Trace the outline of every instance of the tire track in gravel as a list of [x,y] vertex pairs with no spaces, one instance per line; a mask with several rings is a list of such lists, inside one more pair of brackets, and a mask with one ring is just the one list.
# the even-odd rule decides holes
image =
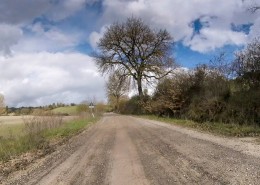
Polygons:
[[89,142],[87,142],[79,149],[61,164],[54,169],[55,170],[50,171],[48,175],[41,179],[37,184],[41,185],[52,184],[62,185],[69,184],[104,184],[106,176],[106,173],[108,165],[108,161],[110,153],[110,149],[113,145],[115,132],[114,128],[107,129],[107,125],[103,124],[99,129],[98,132],[89,139]]
[[117,126],[116,133],[115,145],[113,149],[113,152],[111,156],[110,163],[111,164],[110,169],[109,180],[109,184],[118,185],[146,185],[150,184],[146,178],[144,173],[143,168],[134,144],[133,144],[131,139],[128,134],[128,130],[130,129],[128,124],[124,119],[120,119],[120,117],[116,117],[118,118],[114,120]]
[[216,144],[205,140],[197,139],[182,133],[180,133],[162,126],[153,124],[147,120],[129,117],[127,120],[134,125],[135,129],[130,133],[132,140],[136,143],[146,174],[153,184],[258,184],[260,177],[260,159],[252,156],[246,155],[242,153]]

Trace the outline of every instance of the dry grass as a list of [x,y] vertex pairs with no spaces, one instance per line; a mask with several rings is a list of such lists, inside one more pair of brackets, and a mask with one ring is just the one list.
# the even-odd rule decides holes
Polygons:
[[210,132],[216,134],[227,136],[242,137],[248,137],[246,136],[255,137],[260,136],[260,127],[256,126],[247,125],[229,124],[215,122],[211,122],[199,123],[194,121],[181,119],[168,118],[153,116],[155,115],[149,115],[145,116],[141,116],[141,117],[149,119],[156,120],[172,124],[180,125],[181,126],[193,128],[204,131]]
[[29,119],[33,117],[34,116],[0,116],[0,124],[11,125],[23,124],[24,122],[23,120],[28,118]]
[[89,114],[85,114],[73,119],[71,118],[66,121],[64,121],[62,116],[50,115],[52,116],[40,116],[28,117],[23,119],[23,124],[9,125],[3,124],[6,132],[2,132],[3,137],[0,137],[0,161],[8,161],[14,157],[31,150],[41,150],[45,153],[50,151],[50,141],[54,138],[58,138],[63,139],[71,136],[77,133],[83,129],[87,125],[93,122],[97,121],[98,118],[92,118]]
[[18,137],[22,135],[23,135],[24,125],[22,124],[9,124],[11,125],[5,124],[0,124],[0,138]]
[[24,129],[26,134],[33,134],[38,133],[42,131],[59,127],[63,124],[63,120],[62,116],[56,116],[52,115],[54,116],[36,116],[22,120],[24,121]]
[[[23,124],[18,124],[12,128],[10,128],[11,124],[10,125],[6,125],[3,127],[11,130],[7,133],[5,133],[4,137],[0,138],[0,160],[6,161],[7,160],[11,159],[11,158],[29,150],[36,149],[44,149],[48,148],[48,142],[43,136],[43,132],[50,129],[59,127],[63,123],[62,121],[62,117],[52,116],[33,116],[35,117],[31,117],[23,118]],[[17,134],[14,134],[16,130]]]

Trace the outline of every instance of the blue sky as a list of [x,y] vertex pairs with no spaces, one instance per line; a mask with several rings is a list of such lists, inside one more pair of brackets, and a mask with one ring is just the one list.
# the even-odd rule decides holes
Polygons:
[[184,1],[180,0],[165,0],[161,1],[155,0],[39,0],[35,1],[27,0],[1,0],[0,6],[0,93],[4,94],[7,106],[20,106],[29,105],[34,106],[56,102],[63,102],[68,103],[73,102],[78,103],[84,100],[91,99],[105,100],[105,78],[98,73],[91,52],[97,49],[96,44],[110,24],[116,21],[124,21],[129,17],[134,16],[140,18],[154,29],[167,29],[176,41],[173,54],[178,64],[187,68],[193,68],[202,63],[206,63],[221,52],[226,52],[229,59],[232,60],[233,53],[241,49],[249,42],[260,35],[260,20],[259,11],[254,14],[248,11],[249,7],[259,2],[255,0],[203,0],[199,1],[195,0]]

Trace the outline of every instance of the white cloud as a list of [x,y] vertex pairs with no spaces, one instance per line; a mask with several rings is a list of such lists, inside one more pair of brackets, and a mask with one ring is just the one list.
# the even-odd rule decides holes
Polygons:
[[15,24],[23,24],[28,23],[34,19],[34,18],[39,17],[44,15],[52,20],[57,21],[68,18],[68,17],[85,8],[85,5],[93,3],[98,0],[0,0],[0,22]]
[[259,16],[254,23],[254,24],[251,28],[250,30],[249,39],[252,40],[257,36],[260,37],[260,16]]
[[95,32],[95,31],[90,34],[89,38],[89,42],[91,46],[93,49],[97,49],[97,44],[100,39],[104,34],[106,30],[107,25],[105,26],[103,26],[100,31],[101,32]]
[[99,74],[91,57],[78,53],[54,53],[40,52],[42,53],[24,54],[18,54],[13,57],[5,58],[4,57],[0,58],[0,68],[5,70],[0,73],[0,84],[1,90],[5,96],[6,102],[9,106],[36,105],[42,105],[54,102],[64,102],[68,103],[73,102],[77,103],[89,97],[95,96],[98,99],[105,100],[104,89],[104,79]]
[[1,53],[6,56],[11,55],[11,47],[16,44],[17,44],[18,40],[22,37],[22,31],[19,27],[11,25],[5,24],[1,24],[0,22],[0,53]]
[[18,25],[27,23],[34,19],[35,17],[40,16],[45,12],[51,7],[51,5],[50,1],[44,0],[39,0],[35,1],[29,0],[1,0],[0,3],[0,22],[3,22],[9,24],[13,24]]
[[61,1],[60,1],[56,4],[54,3],[51,9],[47,12],[47,16],[53,20],[55,21],[59,21],[69,17],[70,16],[71,16],[77,12],[85,8],[85,6],[93,3],[99,0],[63,0]]
[[68,16],[72,15],[77,11],[84,7],[85,1],[87,0],[63,0],[56,4],[54,4],[50,11],[49,11],[47,15],[51,18],[51,19],[56,21],[61,20],[68,17]]
[[193,50],[199,51],[199,52],[203,53],[214,50],[214,49],[223,47],[225,45],[229,45],[227,44],[234,45],[238,45],[236,46],[242,45],[246,43],[247,37],[244,33],[238,32],[234,32],[230,30],[220,30],[208,28],[206,28],[201,30],[200,34],[196,35],[191,39],[187,39],[184,43],[185,45],[190,47]]
[[[101,21],[106,24],[116,21],[116,20],[121,21],[126,19],[127,17],[136,16],[143,18],[148,24],[158,28],[165,28],[172,34],[176,41],[183,41],[193,49],[194,51],[205,52],[226,46],[226,44],[237,45],[245,44],[246,40],[243,32],[239,33],[231,29],[231,24],[247,24],[251,23],[258,25],[259,12],[255,14],[252,14],[247,10],[250,5],[252,5],[253,1],[228,0],[191,0],[187,1],[179,0],[166,0],[162,1],[154,0],[131,0],[127,1],[115,0],[104,0],[103,4],[104,8],[104,13]],[[209,28],[203,28],[202,33],[204,34],[193,37],[194,31],[192,24],[195,19],[200,19],[208,24]],[[258,34],[255,28],[248,34],[252,37],[260,36]]]
[[[161,1],[155,0],[129,0],[125,1],[119,0],[103,0],[100,15],[100,20],[93,20],[93,28],[100,27],[99,30],[94,31],[89,35],[84,36],[89,38],[89,42],[94,49],[97,41],[102,35],[102,27],[118,20],[119,21],[125,20],[127,17],[136,16],[143,18],[149,24],[158,28],[166,28],[174,37],[176,41],[184,41],[190,45],[193,50],[201,52],[206,52],[210,49],[212,50],[223,47],[227,43],[236,45],[237,43],[241,44],[241,36],[229,38],[229,36],[237,33],[231,29],[231,24],[245,24],[254,23],[248,38],[259,36],[259,11],[252,15],[247,9],[257,0],[248,0],[244,1],[240,0],[191,0],[187,1],[179,0],[165,0]],[[40,0],[36,2],[32,2],[28,0],[20,0],[13,3],[6,1],[0,3],[0,22],[4,22],[7,24],[12,23],[21,27],[29,23],[37,17],[47,17],[50,21],[55,22],[63,21],[81,11],[89,5],[102,0],[76,0],[50,1]],[[42,37],[38,38],[31,36],[34,38],[26,38],[20,42],[28,49],[29,47],[25,41],[28,40],[28,44],[34,46],[31,48],[45,48],[37,46],[37,41],[47,41],[42,45],[52,48],[56,45],[60,47],[55,47],[54,51],[65,49],[60,45],[69,45],[73,46],[78,43],[73,38],[76,33],[65,33],[64,30],[55,30],[43,31],[41,25],[36,23],[32,28],[33,31],[44,34],[46,38]],[[232,33],[221,39],[222,42],[216,39],[212,38],[216,34],[205,34],[202,36],[193,37],[193,31],[192,22],[197,19],[201,19],[202,22],[207,17],[207,23],[211,26],[203,32],[219,32],[217,31]],[[205,43],[205,50],[200,46]]]
[[45,51],[54,52],[68,50],[73,50],[75,46],[76,46],[83,41],[84,35],[83,33],[75,31],[71,32],[67,30],[62,30],[57,27],[53,26],[49,27],[45,31],[44,26],[38,23],[31,26],[28,26],[27,29],[29,29],[34,33],[32,34],[26,35],[22,37],[18,43],[13,48],[14,52],[18,53],[25,52],[38,52]]

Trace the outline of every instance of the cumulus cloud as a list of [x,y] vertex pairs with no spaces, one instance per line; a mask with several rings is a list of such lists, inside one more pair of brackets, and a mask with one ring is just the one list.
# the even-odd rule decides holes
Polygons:
[[254,24],[250,29],[249,39],[252,40],[257,36],[260,37],[260,13],[259,16],[256,20]]
[[16,44],[17,44],[18,40],[22,37],[22,30],[15,26],[6,24],[1,24],[0,22],[0,53],[1,53],[5,56],[10,56],[11,54],[11,47]]
[[[239,0],[217,0],[192,0],[188,1],[178,0],[166,0],[162,1],[154,0],[129,0],[125,1],[119,0],[77,0],[51,1],[41,0],[37,1],[21,0],[16,0],[12,1],[1,1],[0,5],[0,21],[9,24],[22,25],[27,24],[39,17],[44,17],[55,23],[70,17],[83,10],[88,6],[101,1],[99,10],[101,16],[99,20],[93,21],[93,27],[99,26],[99,30],[95,30],[88,36],[90,44],[94,49],[96,46],[96,42],[102,35],[104,25],[109,24],[117,20],[121,21],[131,16],[137,16],[143,18],[147,23],[159,28],[166,28],[174,37],[176,41],[182,41],[193,50],[201,52],[206,52],[210,49],[211,50],[222,47],[226,44],[240,45],[243,39],[245,45],[245,40],[240,36],[231,28],[231,24],[239,25],[246,24],[253,24],[248,38],[259,36],[258,27],[260,23],[259,16],[259,11],[254,14],[246,10],[256,1],[252,0],[241,1]],[[198,19],[203,22],[206,16],[210,18],[207,21],[209,28],[202,27],[204,35],[193,37],[194,31],[193,22]],[[58,38],[62,43],[74,43],[64,37],[69,37],[68,34],[64,36],[61,31],[52,30],[45,34],[45,36],[51,35],[51,38]],[[216,34],[211,34],[220,30],[224,33],[229,33],[226,37],[221,37],[221,42],[217,39],[213,38]],[[41,37],[30,41],[33,46],[35,41],[50,39],[50,37],[45,38]],[[43,31],[39,25],[35,24],[34,31]],[[205,43],[205,48],[200,46]],[[233,34],[237,36],[229,38]]]
[[189,47],[193,50],[198,51],[202,53],[205,53],[209,51],[213,51],[214,49],[223,47],[225,45],[235,45],[239,46],[245,44],[247,39],[247,37],[244,33],[229,31],[231,30],[220,30],[214,29],[206,28],[202,30],[201,30],[200,34],[195,35],[192,39],[187,39],[184,43],[185,45]]
[[[239,33],[231,28],[232,24],[238,25],[251,23],[255,25],[260,24],[258,19],[259,15],[253,14],[247,10],[250,5],[252,5],[252,1],[222,0],[214,1],[216,0],[192,0],[188,1],[178,0],[166,0],[162,1],[154,0],[131,0],[127,1],[115,0],[104,0],[103,2],[104,12],[101,21],[105,24],[113,22],[117,20],[121,21],[126,19],[127,17],[136,16],[143,18],[148,24],[158,28],[166,28],[174,37],[176,41],[182,41],[193,50],[201,52],[205,52],[226,46],[226,44],[237,45],[245,44],[247,39],[244,32]],[[202,34],[194,37],[194,28],[192,23],[198,19],[202,22],[207,23],[207,27],[203,27],[201,31]],[[253,30],[249,33],[250,37],[256,37],[258,33],[253,25]],[[97,38],[99,35],[93,31],[92,36]]]
[[57,1],[53,3],[51,8],[47,13],[46,15],[50,18],[55,21],[59,21],[64,19],[68,17],[85,8],[85,6],[90,5],[94,3],[99,0],[64,0],[60,1]]
[[74,102],[78,103],[87,98],[95,96],[99,100],[105,100],[104,89],[104,81],[97,71],[96,67],[91,57],[78,53],[56,53],[40,52],[42,53],[24,54],[19,54],[9,58],[0,57],[0,69],[6,69],[0,73],[0,84],[1,90],[5,96],[6,102],[9,106],[40,105],[56,102],[65,102],[67,103]]
[[80,32],[73,31],[67,30],[62,30],[59,28],[55,26],[48,26],[47,29],[41,24],[40,23],[36,23],[27,27],[27,29],[31,31],[33,33],[25,35],[19,40],[19,43],[13,47],[13,49],[16,53],[27,52],[39,52],[43,51],[54,52],[68,50],[73,50],[75,46],[76,46],[83,41],[84,41],[84,34]]
[[0,22],[11,24],[20,24],[27,23],[33,20],[35,17],[40,16],[45,12],[51,7],[50,1],[42,0],[33,1],[31,0],[1,0],[0,5]]
[[95,32],[97,31],[92,32],[89,37],[89,42],[93,49],[97,49],[97,44],[100,39],[104,34],[104,33],[106,30],[106,26],[103,26],[100,31],[101,32]]
[[88,4],[92,4],[98,0],[34,0],[36,1],[28,0],[1,0],[0,5],[0,22],[8,23],[13,24],[21,24],[28,23],[37,17],[44,16],[50,17],[49,18],[54,21],[58,21],[66,18],[70,16],[84,8]]

